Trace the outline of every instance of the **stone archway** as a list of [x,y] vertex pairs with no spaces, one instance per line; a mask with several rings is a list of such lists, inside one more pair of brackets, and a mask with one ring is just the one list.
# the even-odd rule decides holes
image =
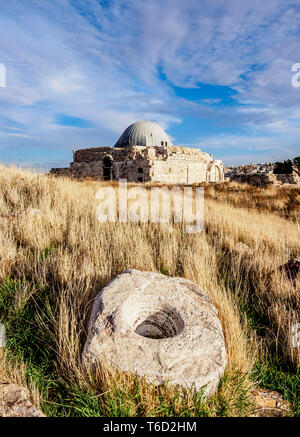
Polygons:
[[216,165],[215,168],[215,182],[220,182],[222,181],[221,172],[220,168]]

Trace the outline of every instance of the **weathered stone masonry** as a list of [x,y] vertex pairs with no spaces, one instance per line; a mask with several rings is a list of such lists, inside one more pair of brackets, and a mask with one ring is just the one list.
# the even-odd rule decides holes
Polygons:
[[50,173],[59,174],[66,174],[78,178],[90,177],[99,180],[118,180],[122,178],[126,179],[130,182],[145,182],[149,181],[175,183],[219,182],[223,181],[223,163],[219,160],[215,160],[208,154],[196,149],[174,146],[159,146],[155,147],[143,146],[134,146],[121,149],[110,147],[98,147],[73,151],[73,161],[70,165],[70,168],[62,169],[52,169]]
[[[97,180],[112,180],[127,179],[128,182],[152,182],[180,183],[187,184],[205,182],[221,182],[224,180],[223,171],[223,163],[219,160],[214,160],[212,156],[197,149],[168,145],[163,141],[156,141],[161,145],[127,145],[124,147],[97,147],[78,150],[74,150],[73,155],[73,161],[70,165],[70,168],[60,169],[52,169],[50,173],[68,175],[77,178],[90,177]],[[146,142],[143,135],[142,142]],[[142,140],[134,138],[137,142]]]

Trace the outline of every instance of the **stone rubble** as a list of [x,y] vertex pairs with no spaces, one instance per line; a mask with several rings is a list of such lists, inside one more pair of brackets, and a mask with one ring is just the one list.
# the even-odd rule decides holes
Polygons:
[[30,400],[30,394],[28,389],[22,386],[12,383],[5,384],[1,383],[0,386],[0,417],[45,417],[41,410],[40,410],[33,405]]
[[254,409],[251,414],[251,417],[277,417],[288,416],[290,411],[290,405],[288,401],[284,400],[282,396],[277,392],[267,389],[256,389],[253,394],[253,400],[255,405]]
[[274,174],[273,171],[275,164],[269,163],[264,164],[255,164],[243,165],[235,167],[231,166],[231,167],[224,168],[224,177],[225,181],[230,182],[247,183],[251,185],[259,186],[278,185],[293,185],[300,186],[300,172],[294,167],[293,174]]

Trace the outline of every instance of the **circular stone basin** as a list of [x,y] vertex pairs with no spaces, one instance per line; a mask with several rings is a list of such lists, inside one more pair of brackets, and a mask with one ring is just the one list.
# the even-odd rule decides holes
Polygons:
[[128,270],[115,277],[97,296],[93,305],[88,328],[88,336],[83,353],[83,361],[87,364],[98,362],[113,366],[120,370],[132,372],[155,384],[160,384],[167,381],[171,384],[198,391],[203,391],[204,395],[208,396],[214,393],[225,370],[226,362],[226,348],[221,323],[216,309],[204,291],[194,283],[186,279],[149,272],[143,272],[136,270]]
[[179,334],[184,329],[184,323],[180,315],[176,309],[166,304],[159,306],[146,305],[142,303],[135,305],[131,313],[126,313],[130,304],[124,304],[123,312],[124,318],[132,330],[137,334],[143,337],[154,339],[165,339],[173,337]]

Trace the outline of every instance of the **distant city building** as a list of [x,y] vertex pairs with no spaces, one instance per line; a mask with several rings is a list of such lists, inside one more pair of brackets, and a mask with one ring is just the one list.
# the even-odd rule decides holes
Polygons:
[[73,151],[73,161],[68,168],[52,168],[51,173],[59,175],[67,175],[78,178],[90,177],[99,180],[113,180],[126,179],[130,182],[145,182],[180,183],[186,184],[206,182],[224,182],[223,164],[221,160],[214,160],[212,155],[195,148],[174,146],[165,131],[157,124],[150,121],[139,121],[129,126],[120,137],[114,147],[97,147],[77,150]]

